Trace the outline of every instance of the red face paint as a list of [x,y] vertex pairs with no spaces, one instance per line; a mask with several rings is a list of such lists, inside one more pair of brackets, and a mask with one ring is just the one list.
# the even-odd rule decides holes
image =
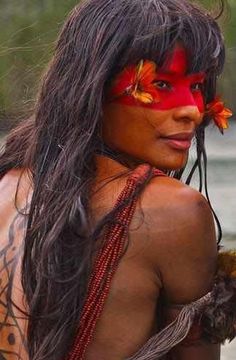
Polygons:
[[153,82],[157,90],[158,100],[149,104],[145,104],[137,101],[134,97],[127,94],[116,98],[114,101],[127,105],[140,106],[147,108],[159,110],[169,110],[173,108],[187,106],[196,106],[202,114],[205,109],[203,94],[202,89],[205,78],[205,73],[198,73],[186,75],[187,69],[187,56],[186,51],[182,48],[176,47],[172,55],[167,60],[161,68],[157,69],[155,80]]

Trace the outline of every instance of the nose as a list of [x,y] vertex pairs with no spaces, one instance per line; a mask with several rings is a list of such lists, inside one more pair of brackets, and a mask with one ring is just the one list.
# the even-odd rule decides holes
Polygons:
[[184,106],[178,107],[174,109],[174,119],[178,121],[190,122],[194,122],[196,125],[197,126],[198,124],[199,126],[202,121],[203,116],[200,112],[197,106],[187,105],[189,106]]

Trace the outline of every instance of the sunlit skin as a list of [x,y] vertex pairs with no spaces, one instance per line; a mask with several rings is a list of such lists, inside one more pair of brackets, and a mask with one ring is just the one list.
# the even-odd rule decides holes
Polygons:
[[174,170],[182,168],[186,163],[191,142],[197,128],[201,123],[203,119],[204,107],[204,101],[202,91],[205,76],[203,73],[187,74],[187,56],[186,51],[182,48],[176,47],[173,53],[167,60],[162,67],[157,70],[157,77],[155,84],[159,93],[159,101],[152,104],[142,104],[130,96],[124,96],[107,103],[104,107],[103,136],[104,142],[112,148],[127,154],[133,158],[149,163],[154,166],[164,170]]

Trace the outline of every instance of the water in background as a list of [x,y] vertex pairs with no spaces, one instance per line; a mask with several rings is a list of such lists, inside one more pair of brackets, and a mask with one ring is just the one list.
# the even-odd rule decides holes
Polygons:
[[[236,246],[236,124],[232,124],[228,130],[226,130],[224,136],[222,136],[216,127],[209,127],[206,134],[206,145],[208,157],[208,189],[212,205],[221,223],[223,231],[223,243],[227,246]],[[190,154],[190,159],[194,157],[194,154]]]
[[[222,244],[231,248],[236,248],[236,124],[234,124],[226,131],[224,136],[222,136],[215,131],[215,129],[209,129],[207,133],[207,149],[209,156],[209,168],[208,172],[209,180],[209,187],[212,203],[221,222],[223,233],[223,239]],[[230,344],[222,347],[222,353],[221,360],[236,360],[236,339]]]

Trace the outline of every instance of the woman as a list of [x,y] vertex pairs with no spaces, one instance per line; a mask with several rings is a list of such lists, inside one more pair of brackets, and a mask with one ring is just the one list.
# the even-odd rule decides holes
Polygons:
[[[221,131],[226,128],[228,113],[216,99],[216,80],[222,70],[224,61],[224,46],[221,33],[214,19],[204,11],[186,0],[87,0],[72,11],[61,32],[53,59],[43,80],[33,118],[22,124],[10,134],[0,160],[1,178],[1,273],[2,277],[1,308],[1,357],[7,359],[92,359],[163,358],[167,352],[170,359],[219,359],[219,345],[204,341],[199,334],[199,326],[193,327],[187,341],[178,345],[187,334],[190,323],[180,310],[182,306],[205,296],[212,288],[216,268],[217,244],[211,208],[202,195],[180,181],[186,163],[191,142],[195,139],[197,159],[187,183],[197,168],[200,176],[200,189],[204,178],[202,160],[206,161],[204,145],[204,130],[213,117]],[[162,334],[162,341],[170,340],[168,346],[161,347],[155,336],[179,315],[183,326],[177,331]],[[152,336],[157,340],[153,355],[138,352]]]

